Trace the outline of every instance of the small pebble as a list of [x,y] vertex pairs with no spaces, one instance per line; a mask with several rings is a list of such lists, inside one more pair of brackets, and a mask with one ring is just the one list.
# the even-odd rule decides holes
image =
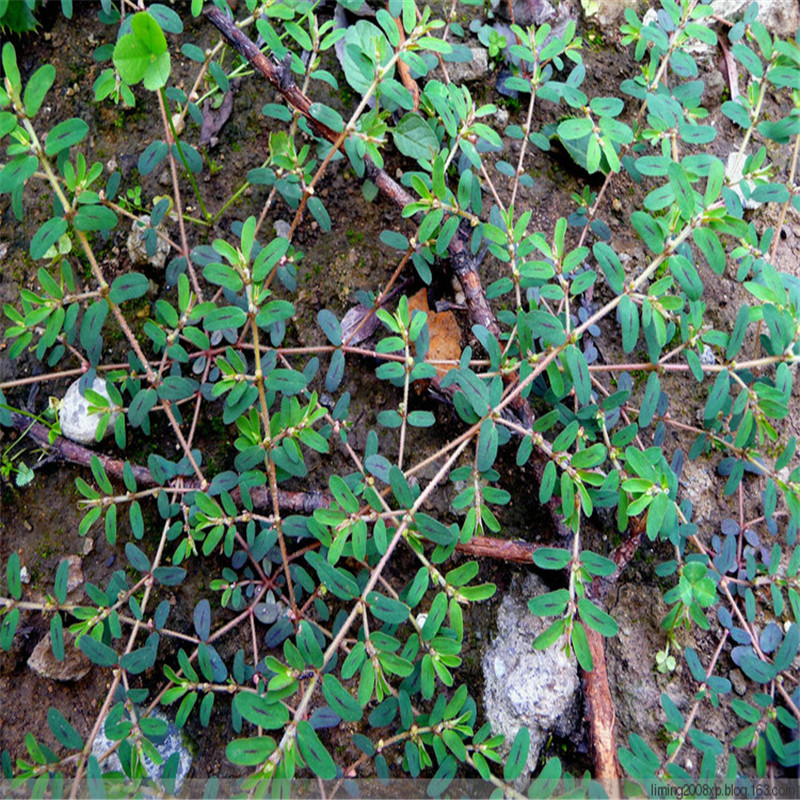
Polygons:
[[107,568],[110,568],[115,562],[116,558],[116,554],[112,554],[112,555],[108,557],[105,564]]
[[22,566],[20,570],[20,579],[21,583],[25,584],[29,584],[31,579],[29,570],[26,566]]

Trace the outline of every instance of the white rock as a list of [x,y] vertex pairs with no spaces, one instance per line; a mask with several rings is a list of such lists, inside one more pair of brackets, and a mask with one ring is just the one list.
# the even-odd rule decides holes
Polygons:
[[[189,741],[187,737],[166,714],[158,708],[150,714],[150,718],[164,721],[167,725],[167,732],[160,740],[150,738],[162,759],[162,764],[157,765],[145,754],[142,762],[150,780],[160,784],[166,761],[174,754],[178,753],[178,764],[172,796],[178,796],[193,763],[193,756],[189,749]],[[92,753],[99,761],[117,742],[112,740],[105,734],[105,722],[92,745]],[[101,770],[105,772],[122,770],[121,763],[116,750],[101,762]],[[136,706],[136,715],[141,716],[144,710]],[[123,718],[130,719],[129,715],[125,713]]]
[[[143,215],[138,220],[134,220],[127,241],[127,249],[133,263],[139,265],[150,265],[156,268],[163,269],[170,251],[170,245],[161,238],[156,237],[156,250],[152,256],[148,254],[145,236],[150,215]],[[157,227],[157,231],[163,231],[163,223]]]
[[544,651],[532,650],[532,641],[549,626],[550,621],[535,616],[528,610],[527,603],[533,597],[548,590],[535,574],[530,574],[522,580],[515,578],[510,589],[503,599],[497,616],[497,635],[482,660],[484,680],[484,710],[494,734],[505,734],[506,742],[500,749],[509,747],[520,726],[527,726],[531,736],[527,767],[528,772],[535,768],[541,748],[550,734],[568,738],[578,723],[578,696],[579,682],[575,657],[568,659],[563,651],[563,639]]
[[[96,433],[102,416],[99,412],[89,413],[90,402],[81,394],[79,386],[80,378],[70,385],[59,407],[59,419],[62,435],[71,440],[81,444],[93,444],[96,440]],[[91,387],[97,393],[109,398],[105,380],[96,376]],[[120,412],[112,411],[105,435],[112,431]]]
[[291,225],[285,220],[280,219],[276,220],[273,226],[275,231],[276,237],[283,239],[289,238],[288,237],[291,229]]
[[463,62],[450,62],[446,63],[447,71],[451,81],[456,84],[484,79],[485,80],[489,74],[488,55],[486,51],[483,47],[474,47],[470,48],[471,54],[471,60]]

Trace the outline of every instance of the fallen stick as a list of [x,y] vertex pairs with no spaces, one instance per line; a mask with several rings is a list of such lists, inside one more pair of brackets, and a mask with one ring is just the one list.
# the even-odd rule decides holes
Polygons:
[[590,739],[595,770],[594,778],[603,784],[610,797],[619,797],[622,772],[617,755],[615,711],[609,688],[603,639],[602,635],[585,625],[587,640],[593,663],[593,671],[582,670],[584,693],[584,704],[585,716],[589,723]]
[[[27,435],[52,458],[90,468],[92,457],[96,456],[109,476],[121,481],[123,477],[124,461],[91,450],[62,436],[58,436],[50,443],[50,431],[48,427],[16,412],[11,412],[13,427],[18,430],[27,431]],[[293,513],[310,514],[318,508],[327,508],[330,504],[330,499],[320,492],[295,492],[278,489],[278,499],[281,510]],[[138,486],[150,488],[160,485],[147,467],[131,464],[131,470]],[[264,487],[254,487],[249,490],[255,508],[272,508],[268,489]],[[182,486],[184,490],[199,489],[201,485],[195,478],[184,477]],[[237,488],[230,493],[235,502],[240,502],[241,496]],[[170,484],[166,484],[165,489],[171,488]]]
[[[595,770],[595,778],[602,782],[610,798],[620,797],[622,772],[617,754],[616,733],[616,717],[613,701],[611,697],[602,635],[584,624],[593,664],[592,672],[582,671],[585,705],[585,715],[589,725],[589,732]],[[586,590],[588,598],[603,605],[608,592],[637,551],[645,529],[646,515],[645,519],[634,519],[631,536],[611,553],[610,557],[618,568],[606,579],[596,577]]]
[[[89,468],[93,457],[97,457],[109,477],[119,481],[123,480],[124,461],[101,454],[61,436],[56,436],[51,443],[49,428],[20,413],[12,412],[12,425],[14,429],[27,432],[27,436],[47,453],[51,458]],[[522,541],[512,541],[480,536],[474,536],[469,543],[455,546],[459,552],[477,557],[488,557],[518,563],[532,563],[532,554],[540,546]],[[282,512],[310,515],[316,510],[330,507],[333,499],[322,491],[289,491],[278,489],[278,504]],[[150,488],[159,485],[148,468],[131,464],[130,468],[138,486]],[[254,487],[249,490],[254,509],[271,509],[273,504],[266,487]],[[183,490],[200,489],[199,482],[186,476],[183,480]],[[233,502],[240,502],[241,496],[237,488],[230,492]],[[171,488],[171,484],[166,484],[165,489]]]

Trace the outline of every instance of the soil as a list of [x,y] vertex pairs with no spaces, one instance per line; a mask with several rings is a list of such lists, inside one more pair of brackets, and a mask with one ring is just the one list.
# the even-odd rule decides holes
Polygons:
[[[56,66],[57,80],[36,122],[43,130],[77,114],[92,130],[86,158],[123,171],[120,197],[139,185],[143,199],[165,192],[161,172],[141,177],[134,165],[153,136],[154,111],[145,92],[137,89],[135,110],[93,102],[93,84],[102,68],[87,55],[110,35],[89,4],[78,3],[72,24],[46,8],[43,32],[16,43],[23,79],[45,62]],[[308,219],[298,230],[294,244],[306,253],[297,275],[296,311],[286,338],[300,346],[321,343],[317,312],[327,307],[340,317],[354,304],[357,290],[379,290],[394,269],[397,255],[378,241],[382,229],[412,234],[412,227],[381,197],[368,204],[350,170],[342,160],[329,169],[320,191],[334,225],[327,235]],[[33,482],[23,489],[5,482],[0,489],[0,564],[15,550],[30,573],[27,598],[51,591],[56,569],[63,556],[81,556],[85,580],[102,587],[125,562],[123,547],[132,535],[122,514],[116,547],[108,543],[101,527],[89,531],[95,547],[88,553],[77,529],[82,517],[74,479],[92,480],[90,470],[48,462],[37,469]],[[664,690],[686,714],[697,687],[684,665],[666,677],[655,672],[655,653],[665,645],[659,626],[666,610],[660,602],[662,583],[653,568],[672,554],[666,548],[647,544],[621,580],[610,611],[619,620],[622,635],[608,644],[609,673],[617,711],[619,742],[638,732],[660,753],[659,726],[648,723]],[[110,678],[97,666],[76,683],[57,683],[40,677],[25,666],[34,647],[49,629],[49,619],[26,613],[11,652],[0,655],[0,749],[7,749],[13,761],[27,758],[24,739],[29,730],[55,748],[46,720],[48,706],[56,706],[83,736],[89,733]],[[220,144],[205,154],[216,170],[204,170],[201,187],[208,207],[217,208],[240,186],[247,171],[264,163],[270,128],[259,109],[273,99],[273,91],[257,80],[245,81],[235,99],[234,114],[220,133]],[[525,164],[535,184],[521,192],[516,205],[533,211],[530,230],[552,231],[556,220],[573,212],[572,193],[599,188],[599,181],[582,173],[563,152],[543,153],[531,147]],[[0,196],[0,302],[16,304],[21,289],[33,288],[38,265],[28,258],[29,239],[49,214],[44,197],[28,187],[23,222],[15,218],[7,195]],[[509,506],[497,510],[505,538],[551,543],[550,522],[537,503],[538,492],[531,470],[517,468],[511,450],[497,463],[502,485],[514,498]],[[498,584],[494,600],[471,607],[465,620],[469,643],[459,680],[467,680],[481,706],[481,654],[493,631],[495,610],[517,567],[483,560],[480,578]],[[353,424],[349,441],[358,453],[381,410],[397,407],[395,389],[374,379],[374,364],[350,359],[343,389],[350,392]],[[616,96],[620,80],[638,69],[613,36],[595,35],[585,53],[588,96]],[[247,772],[226,760],[223,746],[233,735],[216,712],[208,729],[193,714],[186,728],[197,749],[192,778],[237,777]],[[628,221],[646,190],[622,177],[606,201],[604,217],[619,253],[638,266],[647,257],[642,242],[631,235]],[[737,498],[721,498],[713,461],[693,466],[709,484],[694,500],[703,505],[701,538],[707,542],[725,517],[738,517]],[[453,410],[423,395],[413,399],[415,407],[434,411],[437,425],[416,435],[408,447],[416,459],[431,453],[462,430]],[[216,573],[209,559],[200,559],[188,583],[175,595],[161,591],[174,607],[170,620],[191,633],[191,611]],[[714,287],[713,320],[723,330],[731,327],[744,297],[736,282],[702,271],[704,285]],[[256,185],[230,206],[208,238],[230,235],[231,223],[261,211],[268,193]],[[800,220],[791,207],[776,255],[777,268],[800,275]],[[133,268],[125,246],[125,226],[109,240],[96,242],[108,280]],[[198,432],[215,472],[231,466],[235,450],[211,419]],[[50,395],[63,395],[67,379],[42,384],[38,394],[28,386],[5,392],[10,405],[42,412]],[[723,158],[738,136],[731,123],[719,112],[720,93],[705,100],[719,134],[711,149]],[[696,407],[701,393],[692,381],[669,382],[670,412],[680,418]],[[606,553],[619,540],[612,520],[598,516],[589,522],[585,544]],[[41,373],[42,367],[27,354],[12,362],[0,347],[0,383]],[[568,753],[574,772],[585,767],[585,742],[553,742],[547,755]],[[184,39],[205,48],[217,39],[203,19],[188,24]],[[617,332],[606,326],[596,344],[607,362],[622,351]],[[249,629],[227,639],[222,656],[229,663],[239,646],[251,653]],[[707,713],[708,729],[729,746],[730,731],[722,712]],[[708,637],[681,642],[695,647],[706,665],[717,642],[716,629]],[[452,499],[446,486],[429,500],[429,509],[448,518]],[[479,102],[498,102],[492,81],[478,81],[470,87]],[[190,88],[190,64],[179,55],[172,62],[178,85]],[[557,108],[540,102],[533,118],[536,127],[556,120]],[[299,489],[326,489],[315,477],[323,457],[308,458],[309,478]],[[332,743],[357,758],[348,730],[331,733]],[[431,299],[453,299],[449,278],[436,278]],[[791,153],[768,145],[769,155],[783,176]],[[481,276],[485,287],[501,274],[499,264],[487,257]],[[157,667],[141,676],[141,685],[157,692],[163,680]],[[291,220],[291,211],[280,204],[269,211],[266,231],[278,219]],[[463,332],[462,344],[476,347],[464,312],[455,312]],[[759,229],[776,222],[770,209],[750,213]],[[664,448],[688,450],[689,437],[668,435]],[[80,278],[88,287],[91,277],[76,252],[70,258]],[[134,440],[128,457],[144,464],[146,443]],[[759,500],[744,493],[745,516],[754,517]],[[800,433],[800,415],[790,415],[784,435]],[[523,109],[503,101],[511,122],[522,120]],[[503,159],[514,164],[519,143],[509,140]],[[157,515],[152,512],[145,537],[156,537]],[[153,274],[152,303],[158,297],[160,276]],[[0,429],[0,449],[15,437]],[[391,175],[405,166],[399,161],[386,165]],[[388,449],[397,443],[388,431],[383,442]],[[99,449],[110,454],[116,451],[108,439]],[[343,108],[342,96],[324,100]],[[399,561],[393,568],[400,576],[407,565]],[[419,480],[433,477],[433,466]],[[1,319],[0,335],[9,323]]]

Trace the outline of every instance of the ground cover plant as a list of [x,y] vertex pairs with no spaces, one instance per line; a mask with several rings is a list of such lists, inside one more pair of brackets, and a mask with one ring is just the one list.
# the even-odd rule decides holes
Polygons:
[[[510,26],[512,42],[475,26],[518,104],[513,121],[448,77],[448,69],[467,57],[457,9],[394,1],[345,29],[309,1],[190,6],[184,19],[168,5],[131,6],[104,1],[99,12],[110,34],[96,51],[95,103],[152,112],[153,136],[136,161],[140,177],[165,169],[165,196],[141,199],[141,187],[87,157],[91,126],[78,116],[43,130],[37,118],[57,75],[50,63],[25,71],[19,47],[2,46],[0,191],[21,221],[34,189],[46,191],[47,217],[27,244],[37,283],[6,307],[5,357],[36,360],[40,370],[0,384],[0,425],[23,434],[3,449],[0,474],[23,491],[38,480],[25,442],[89,468],[76,482],[82,509],[81,536],[98,529],[127,559],[102,586],[86,583],[87,602],[67,600],[68,562],[63,559],[43,600],[27,596],[19,554],[7,542],[0,647],[9,651],[29,615],[44,615],[57,661],[75,647],[107,673],[107,690],[86,726],[51,708],[48,732],[30,731],[25,756],[2,755],[3,777],[26,794],[106,795],[142,792],[167,723],[153,712],[166,709],[179,726],[222,718],[230,722],[224,756],[240,769],[239,790],[261,795],[293,791],[292,778],[314,778],[312,791],[330,793],[363,776],[424,778],[423,793],[445,794],[455,778],[477,778],[510,796],[625,790],[652,793],[664,785],[730,788],[739,781],[772,778],[798,766],[798,703],[800,478],[795,439],[786,428],[800,348],[800,283],[773,265],[786,215],[800,206],[796,169],[800,135],[800,46],[771,36],[753,4],[739,21],[719,21],[703,2],[666,0],[645,19],[630,8],[620,31],[638,66],[612,96],[589,96],[578,20],[563,16]],[[530,599],[529,610],[549,621],[533,648],[564,648],[582,669],[594,764],[591,774],[570,776],[557,756],[520,792],[530,741],[524,726],[509,743],[494,735],[463,672],[466,606],[489,599],[496,588],[477,577],[487,551],[550,571],[555,589]],[[681,710],[663,694],[664,747],[658,752],[635,732],[617,743],[602,641],[619,633],[604,600],[636,552],[653,544],[671,556],[655,568],[665,587],[664,640],[653,667],[669,673],[684,664],[697,687],[692,707]],[[343,317],[320,302],[317,343],[293,342],[304,227],[327,233],[336,226],[319,188],[340,162],[360,185],[358,203],[386,197],[395,211],[380,240],[397,254],[383,280]],[[235,81],[278,92],[263,108],[270,125],[263,159],[222,203],[205,198],[203,179],[218,163],[199,142],[220,134]],[[560,148],[586,185],[550,230],[536,230],[522,199],[537,179],[526,168],[531,152]],[[64,441],[57,411],[36,417],[18,403],[21,387],[76,377],[98,423],[95,451]],[[738,142],[729,168],[702,102],[704,82],[691,45],[718,39],[745,74],[721,109]],[[520,470],[530,464],[553,537],[546,545],[504,547],[500,518],[517,491],[497,469],[505,453]],[[717,531],[699,525],[680,480],[687,460],[702,463],[740,510]],[[403,278],[431,284],[448,271],[458,279],[472,347],[406,294]],[[163,243],[169,253],[164,273],[145,267],[110,277],[106,239],[133,221],[151,258]],[[346,382],[355,364],[368,366],[376,389],[394,398],[360,437]],[[624,258],[604,217],[620,184],[642,193],[628,230],[642,242],[640,261]],[[428,401],[452,408],[459,431],[424,457],[413,443],[437,422]],[[202,419],[215,419],[235,452],[222,470],[197,443]],[[728,707],[734,735],[729,750],[703,724],[709,708]],[[170,602],[201,569],[213,573],[208,597],[173,606]],[[739,293],[732,323],[716,313],[718,276],[735,281]],[[218,43],[203,50],[183,32],[190,16],[220,31]],[[751,699],[736,697],[720,665],[731,658],[751,683]],[[605,550],[585,547],[588,528],[599,520],[618,534]],[[696,386],[695,406],[677,415],[670,400],[677,384]],[[774,205],[778,222],[761,230],[747,215],[753,204]],[[291,216],[285,235],[272,236],[264,220],[276,205]],[[718,645],[706,654],[683,643],[693,629],[712,633]],[[430,499],[445,487],[461,517],[431,509]],[[104,771],[110,753],[92,751],[102,728],[121,768]],[[539,129],[532,122],[542,103],[555,110],[556,122]],[[195,66],[191,78],[174,79],[177,52]],[[159,779],[170,792],[180,766],[173,756]],[[491,259],[499,277],[484,287],[480,273]],[[257,214],[244,204],[254,188],[264,195]],[[345,729],[354,747],[336,748],[335,732]],[[322,473],[326,492],[304,491]],[[693,769],[677,763],[692,750]]]

